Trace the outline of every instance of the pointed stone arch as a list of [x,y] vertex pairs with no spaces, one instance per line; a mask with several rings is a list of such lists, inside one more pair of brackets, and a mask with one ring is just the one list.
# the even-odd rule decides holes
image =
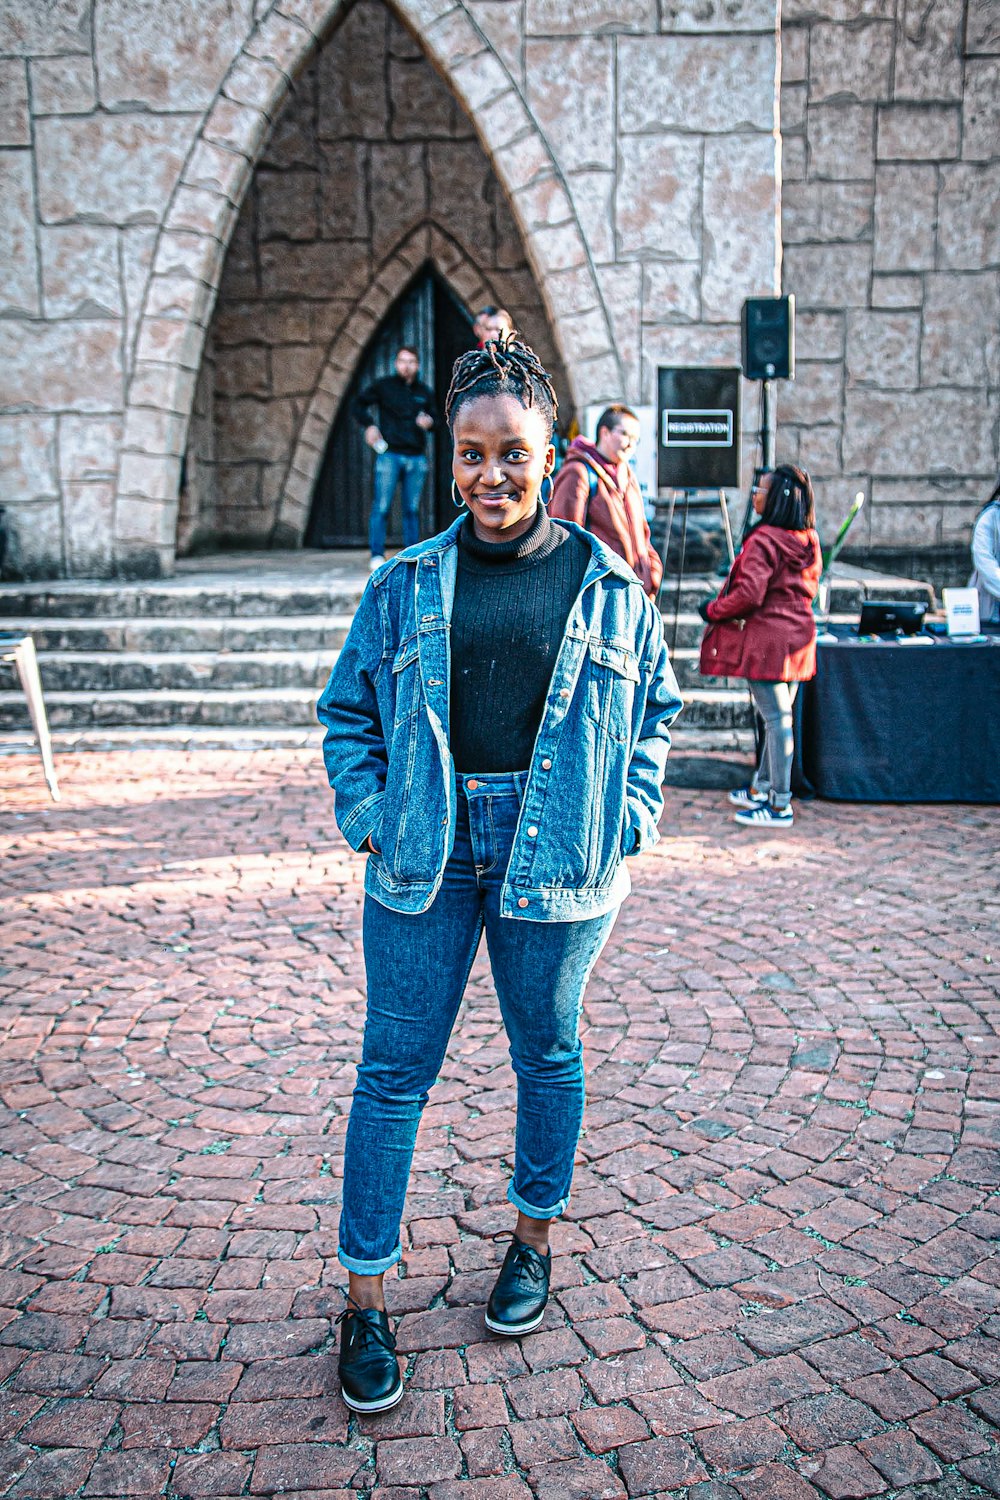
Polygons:
[[[180,477],[197,376],[226,253],[253,170],[295,78],[344,15],[347,0],[274,0],[233,62],[191,148],[159,232],[132,352],[116,492],[115,545],[125,571],[154,574],[170,571],[173,562]],[[546,141],[507,69],[470,14],[464,0],[386,0],[463,105],[512,208],[542,298],[549,274],[572,271],[575,290],[571,310],[576,326],[587,331],[585,344],[565,351],[571,391],[577,406],[623,389],[623,372],[607,312],[575,208]],[[566,343],[556,308],[547,308],[557,342]]]
[[426,223],[413,230],[398,244],[377,271],[368,290],[344,326],[332,337],[318,382],[300,426],[279,503],[274,540],[280,545],[299,545],[305,532],[314,488],[336,413],[368,344],[397,297],[423,266],[430,264],[469,308],[497,298],[499,294],[459,244],[436,223]]

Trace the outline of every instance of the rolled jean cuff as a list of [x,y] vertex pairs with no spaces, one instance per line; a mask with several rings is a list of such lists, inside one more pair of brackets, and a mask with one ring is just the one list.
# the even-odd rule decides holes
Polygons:
[[357,1259],[346,1254],[342,1249],[338,1249],[338,1260],[345,1269],[354,1274],[364,1276],[380,1275],[387,1271],[401,1259],[402,1252],[399,1243],[389,1256],[376,1260],[365,1261]]
[[568,1195],[550,1207],[540,1208],[529,1203],[517,1193],[512,1184],[508,1187],[507,1198],[509,1202],[528,1217],[543,1220],[551,1219],[561,1216],[568,1205],[569,1199]]

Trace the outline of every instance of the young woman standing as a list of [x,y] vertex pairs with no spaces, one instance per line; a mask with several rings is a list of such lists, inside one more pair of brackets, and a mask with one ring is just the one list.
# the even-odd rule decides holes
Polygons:
[[702,643],[699,668],[704,675],[744,677],[764,725],[764,740],[756,773],[749,787],[730,793],[738,823],[760,826],[791,826],[791,771],[794,748],[792,708],[799,682],[813,677],[816,669],[816,629],[812,607],[822,570],[822,555],[815,527],[815,502],[809,475],[795,465],[783,465],[761,476],[753,491],[753,507],[760,520],[746,538],[719,596],[698,606],[709,626]]
[[555,458],[551,440],[556,405],[551,379],[525,344],[491,342],[457,361],[445,412],[454,439],[453,498],[463,514],[447,531],[400,554],[373,574],[318,709],[339,827],[353,848],[367,851],[363,935],[368,1001],[363,1051],[346,1140],[339,1256],[351,1283],[342,1323],[340,1375],[344,1400],[359,1412],[385,1410],[401,1399],[402,1384],[382,1294],[383,1275],[400,1257],[401,1217],[419,1117],[439,1072],[483,929],[518,1085],[515,1165],[508,1197],[517,1212],[511,1243],[486,1310],[486,1326],[497,1335],[523,1335],[540,1325],[549,1291],[548,1226],[566,1207],[585,1100],[578,1018],[584,988],[631,884],[623,860],[655,843],[669,727],[681,706],[656,613],[631,570],[602,544],[570,523],[552,523],[543,506]]

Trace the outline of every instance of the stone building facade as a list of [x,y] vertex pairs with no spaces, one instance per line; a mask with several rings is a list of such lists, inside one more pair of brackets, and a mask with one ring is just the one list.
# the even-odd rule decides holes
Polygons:
[[798,295],[798,379],[779,390],[779,448],[810,466],[831,525],[856,487],[871,493],[860,544],[874,555],[933,552],[966,544],[971,517],[998,472],[1000,240],[1000,29],[990,0],[785,0],[780,23],[775,0],[363,0],[8,0],[0,10],[0,493],[7,515],[9,569],[31,576],[166,574],[182,548],[217,538],[289,546],[302,541],[317,472],[340,399],[371,335],[410,276],[429,262],[469,306],[488,296],[509,302],[557,372],[568,409],[612,399],[651,401],[657,364],[738,363],[742,299],[789,289]]

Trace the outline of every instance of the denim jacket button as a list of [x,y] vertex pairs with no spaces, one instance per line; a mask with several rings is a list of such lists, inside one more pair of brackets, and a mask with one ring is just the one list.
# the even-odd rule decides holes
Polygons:
[[536,838],[538,834],[538,830],[537,826],[532,825],[527,828],[527,835],[531,838]]
[[518,901],[518,907],[522,909],[526,908],[529,904],[528,898],[522,896]]
[[552,763],[551,758],[544,758],[541,763],[542,769],[546,770],[551,769]]
[[565,699],[570,696],[570,692],[568,688],[563,688],[559,690],[559,697]]

